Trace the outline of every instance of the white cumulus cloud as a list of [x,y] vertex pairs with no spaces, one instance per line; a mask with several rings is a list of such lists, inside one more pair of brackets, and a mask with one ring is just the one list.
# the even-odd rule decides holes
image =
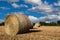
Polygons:
[[33,4],[41,4],[41,0],[25,0],[25,2]]
[[30,10],[41,12],[52,12],[53,10],[51,6],[42,4],[43,5],[40,5],[36,7],[32,7],[32,9]]
[[[53,9],[52,5],[49,5],[48,2],[44,1],[44,2],[43,4],[42,0],[41,0],[38,2],[39,4],[35,3],[35,5],[37,4],[37,6],[33,6],[31,9],[28,10],[31,10],[39,12],[44,12],[48,13],[53,11]],[[31,0],[29,1],[31,4]],[[37,1],[39,0],[35,0]],[[34,3],[34,2],[33,1],[33,3]]]
[[[53,4],[50,4],[46,1],[42,2],[42,0],[36,0],[30,1],[32,0],[26,0],[25,2],[32,4],[35,4],[31,7],[33,8],[28,9],[28,11],[33,11],[41,13],[42,11],[42,13],[51,14],[56,14],[60,13],[60,7],[56,7],[56,9]],[[60,5],[60,1],[57,1],[59,2],[54,4],[58,6]],[[39,1],[37,5],[37,2],[34,1]]]
[[60,6],[60,0],[57,2],[59,3],[54,3],[55,6]]
[[53,22],[58,22],[56,21],[60,20],[60,14],[59,16],[57,15],[49,15],[47,16],[43,16],[39,18],[32,16],[28,16],[28,17],[32,23],[35,23],[44,22],[48,23]]
[[0,19],[0,23],[4,22],[4,20],[2,19]]
[[37,23],[38,18],[33,16],[28,16],[28,17],[32,23]]
[[51,22],[58,22],[56,21],[60,20],[60,14],[59,16],[57,15],[49,15],[47,16],[41,17],[40,16],[39,21]]

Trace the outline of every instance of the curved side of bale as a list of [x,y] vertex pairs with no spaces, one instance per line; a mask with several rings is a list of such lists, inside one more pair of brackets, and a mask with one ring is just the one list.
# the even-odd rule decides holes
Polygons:
[[5,30],[7,34],[13,36],[17,34],[18,33],[22,33],[27,31],[31,28],[29,27],[32,27],[32,25],[29,19],[25,16],[21,14],[11,14],[10,16],[9,14],[5,21]]
[[28,18],[28,17],[25,16],[26,23],[28,24],[27,27],[28,25],[30,30],[31,28],[32,30],[33,26],[31,22]]
[[18,17],[19,23],[19,27],[20,25],[19,32],[20,33],[26,32],[33,27],[29,19],[27,19],[29,18],[21,14],[14,14]]

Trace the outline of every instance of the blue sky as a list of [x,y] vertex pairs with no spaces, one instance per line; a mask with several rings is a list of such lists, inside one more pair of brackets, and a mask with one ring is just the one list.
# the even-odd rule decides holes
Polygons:
[[55,21],[60,20],[60,0],[0,0],[0,22],[4,21],[8,14],[12,14],[17,13],[17,14],[24,13],[24,15],[28,16],[28,18],[32,21],[30,22],[36,23],[37,22],[44,21],[48,23],[49,22],[57,22]]

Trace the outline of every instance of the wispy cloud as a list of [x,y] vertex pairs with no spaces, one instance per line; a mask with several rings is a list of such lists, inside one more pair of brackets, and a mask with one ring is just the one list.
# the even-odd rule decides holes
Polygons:
[[21,0],[6,0],[9,2],[19,2]]
[[24,14],[24,12],[12,12],[5,15],[16,14]]
[[12,2],[19,2],[21,0],[0,0],[1,1]]
[[0,9],[7,10],[11,8],[4,7],[0,7]]
[[20,6],[18,4],[14,3],[11,5],[15,8],[19,8]]
[[10,4],[15,8],[19,8],[23,7],[28,8],[28,6],[24,4],[17,5],[19,4],[15,3],[12,3],[14,4]]

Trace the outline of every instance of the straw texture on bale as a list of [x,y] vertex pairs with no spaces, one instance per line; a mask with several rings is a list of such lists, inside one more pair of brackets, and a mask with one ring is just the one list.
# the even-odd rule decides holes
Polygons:
[[35,28],[39,28],[41,26],[39,25],[41,24],[37,23],[32,27]]
[[5,30],[7,34],[13,36],[17,34],[18,33],[22,33],[27,32],[31,27],[32,29],[32,25],[29,19],[27,19],[29,18],[21,14],[11,14],[9,15],[8,16],[5,21]]

